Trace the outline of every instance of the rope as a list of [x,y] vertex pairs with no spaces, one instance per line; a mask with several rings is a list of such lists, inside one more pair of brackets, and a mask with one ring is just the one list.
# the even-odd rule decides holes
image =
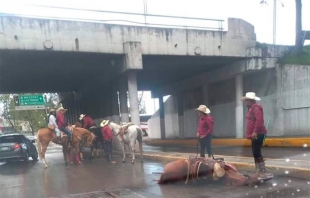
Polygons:
[[185,183],[186,185],[188,182],[188,181],[190,173],[190,165],[189,160],[186,160],[188,168],[187,171],[187,177]]

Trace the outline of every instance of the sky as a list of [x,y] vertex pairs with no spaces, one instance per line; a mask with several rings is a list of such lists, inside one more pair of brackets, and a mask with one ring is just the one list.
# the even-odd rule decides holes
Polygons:
[[[144,5],[147,5],[146,13],[150,14],[204,18],[213,19],[224,19],[223,27],[227,30],[227,18],[240,18],[254,25],[257,39],[261,43],[273,43],[273,0],[267,0],[269,5],[261,5],[259,0],[87,0],[26,0],[0,0],[0,13],[52,17],[101,20],[125,20],[143,23],[145,19],[143,16],[131,16],[127,15],[111,14],[89,11],[82,11],[63,9],[47,8],[38,6],[54,6],[68,8],[74,8],[94,10],[117,11],[139,13],[145,13]],[[277,0],[277,5],[276,44],[285,45],[294,45],[295,37],[295,0]],[[165,18],[147,17],[147,22],[152,23],[168,24],[189,25],[218,28],[218,22],[211,22],[192,20],[170,19]],[[310,9],[310,0],[302,0],[303,5],[302,10],[302,15],[303,21],[302,25],[304,30],[310,30],[310,12],[305,12]],[[147,113],[153,113],[158,107],[158,103],[153,101],[149,92],[145,92],[144,97],[147,108]],[[125,23],[123,22],[112,22],[115,23]],[[310,45],[310,42],[305,43]]]

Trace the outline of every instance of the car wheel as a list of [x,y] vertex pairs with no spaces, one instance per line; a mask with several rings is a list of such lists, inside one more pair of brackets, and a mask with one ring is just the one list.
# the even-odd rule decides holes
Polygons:
[[36,152],[31,156],[34,161],[37,161],[38,159],[38,153]]
[[23,158],[24,163],[25,162],[28,162],[29,160],[29,155],[27,151],[26,152]]

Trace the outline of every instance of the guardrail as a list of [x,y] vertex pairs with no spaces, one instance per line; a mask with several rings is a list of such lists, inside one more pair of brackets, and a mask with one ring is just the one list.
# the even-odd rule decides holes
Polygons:
[[[29,7],[34,7],[52,9],[58,9],[71,11],[76,12],[76,11],[83,12],[100,13],[104,14],[115,15],[115,19],[102,19],[88,18],[66,17],[58,17],[45,15],[25,14],[17,14],[1,13],[0,16],[14,16],[23,17],[40,18],[47,19],[66,20],[83,21],[87,22],[106,23],[110,23],[115,22],[123,24],[133,24],[141,26],[166,27],[175,28],[206,29],[210,30],[223,31],[223,24],[224,20],[220,19],[215,19],[192,17],[184,17],[180,16],[160,15],[156,14],[136,13],[113,11],[101,10],[87,9],[73,8],[53,6],[35,5],[26,5]],[[205,24],[212,24],[212,26],[196,25],[182,24],[184,21],[188,23],[190,20],[192,24],[196,21],[196,23],[199,21]],[[134,21],[132,20],[125,19],[121,16],[132,16],[141,17]],[[173,19],[178,21],[174,24],[165,23],[167,19]],[[163,23],[159,23],[151,22],[149,21],[153,21],[157,21],[161,19],[165,19]]]

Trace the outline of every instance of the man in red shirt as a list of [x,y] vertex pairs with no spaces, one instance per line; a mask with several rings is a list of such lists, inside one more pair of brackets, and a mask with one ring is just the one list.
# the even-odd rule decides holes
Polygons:
[[115,164],[116,162],[112,160],[112,150],[113,146],[112,144],[113,136],[113,132],[109,126],[109,120],[103,120],[100,125],[102,128],[101,130],[103,138],[104,144],[105,149],[104,149],[106,153],[107,161],[109,163]]
[[86,128],[84,129],[91,130],[89,129],[94,128],[96,127],[94,122],[91,116],[83,114],[81,114],[79,120],[83,121],[82,122],[82,128]]
[[246,137],[247,139],[251,139],[252,151],[255,163],[256,171],[259,175],[258,174],[258,179],[264,179],[269,178],[274,176],[270,173],[266,173],[265,163],[263,157],[261,153],[261,149],[267,133],[267,130],[264,124],[264,122],[263,107],[255,101],[260,101],[260,98],[255,96],[257,95],[253,92],[248,92],[245,97],[242,97],[242,99],[245,103],[248,109],[247,111],[246,118]]
[[57,127],[58,125],[59,130],[67,134],[68,138],[68,143],[71,138],[71,134],[70,131],[66,128],[67,126],[67,124],[65,120],[65,116],[64,115],[67,110],[62,107],[61,107],[57,109],[56,114],[57,114],[56,117]]
[[207,149],[209,159],[212,155],[212,149],[211,145],[213,128],[214,126],[214,122],[213,117],[208,114],[210,114],[210,110],[204,105],[200,105],[197,109],[199,112],[200,119],[197,132],[196,135],[199,139],[200,145],[200,157],[205,157],[205,149]]

